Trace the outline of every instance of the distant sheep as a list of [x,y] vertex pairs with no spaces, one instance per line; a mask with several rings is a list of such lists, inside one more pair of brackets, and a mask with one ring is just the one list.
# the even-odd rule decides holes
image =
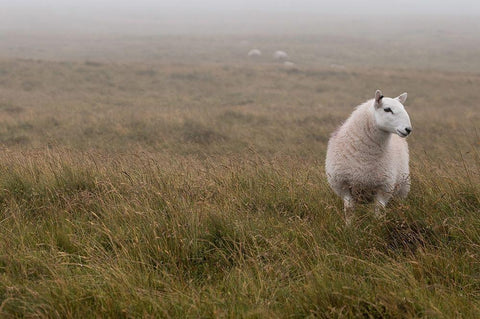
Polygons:
[[279,60],[284,60],[288,59],[288,54],[286,52],[278,50],[279,51],[275,51],[273,55],[274,59]]
[[395,98],[383,97],[382,92],[378,89],[375,94],[375,98],[359,105],[346,121],[337,131],[333,133],[328,143],[326,159],[326,172],[328,181],[335,193],[343,199],[346,223],[350,224],[355,203],[375,200],[375,217],[382,217],[383,209],[392,196],[406,197],[410,189],[409,160],[408,144],[404,138],[408,136],[412,130],[409,116],[403,105],[408,97],[406,92]]
[[260,50],[256,49],[253,49],[248,52],[248,57],[257,57],[262,55],[262,52]]
[[296,64],[290,61],[286,61],[283,63],[284,67],[286,67],[288,69],[295,69],[297,68]]

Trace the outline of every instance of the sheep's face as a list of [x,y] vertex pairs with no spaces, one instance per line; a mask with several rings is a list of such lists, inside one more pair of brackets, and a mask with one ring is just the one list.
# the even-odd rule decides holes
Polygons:
[[411,133],[412,129],[409,116],[403,105],[407,97],[407,93],[404,93],[395,98],[391,98],[383,97],[381,91],[377,90],[374,103],[374,115],[376,124],[378,128],[384,131],[398,135],[403,138],[407,137]]

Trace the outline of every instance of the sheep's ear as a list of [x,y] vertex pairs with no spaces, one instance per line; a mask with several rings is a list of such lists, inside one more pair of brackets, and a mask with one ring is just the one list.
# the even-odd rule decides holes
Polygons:
[[384,96],[383,95],[381,91],[380,90],[376,90],[375,95],[375,103],[374,103],[376,108],[380,107],[381,103],[382,105],[382,100]]
[[404,104],[407,98],[407,93],[405,93],[407,92],[403,93],[396,98],[397,99],[401,102],[400,103]]

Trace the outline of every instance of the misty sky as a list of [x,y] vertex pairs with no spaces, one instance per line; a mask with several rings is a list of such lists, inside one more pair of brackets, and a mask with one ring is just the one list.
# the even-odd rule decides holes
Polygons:
[[[412,21],[421,23],[425,16],[435,17],[446,16],[471,16],[469,22],[476,23],[476,16],[480,16],[480,1],[466,0],[451,1],[419,0],[372,0],[368,1],[348,0],[325,1],[311,0],[180,0],[174,1],[134,0],[0,0],[0,32],[17,32],[31,34],[42,32],[57,33],[66,33],[105,34],[109,33],[132,34],[160,34],[230,33],[289,32],[293,29],[308,33],[316,31],[317,22],[330,20],[334,17],[343,16],[355,17],[380,28],[405,28],[409,23],[405,17],[413,17]],[[341,19],[334,18],[330,23],[332,31],[346,27]],[[367,18],[370,16],[379,17],[378,20]],[[438,26],[434,22],[429,25]],[[350,29],[355,30],[355,24]]]
[[411,14],[440,14],[475,15],[480,14],[480,1],[466,0],[437,0],[372,0],[368,1],[348,0],[325,1],[311,0],[185,0],[170,1],[140,0],[133,1],[119,0],[16,0],[0,0],[1,10],[16,9],[41,9],[62,11],[69,10],[100,10],[106,12],[144,12],[159,11],[159,14],[169,10],[173,12],[184,12],[255,11],[262,11],[275,12],[282,11],[315,12],[327,14],[377,14],[381,15],[386,13]]

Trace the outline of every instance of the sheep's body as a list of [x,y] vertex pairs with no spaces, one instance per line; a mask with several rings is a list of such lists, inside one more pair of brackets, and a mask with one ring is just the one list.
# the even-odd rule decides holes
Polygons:
[[262,55],[261,51],[257,49],[253,49],[248,52],[248,57],[258,57]]
[[273,56],[275,60],[284,60],[288,59],[288,54],[286,52],[279,50],[278,50],[274,52]]
[[408,193],[410,188],[409,169],[409,157],[407,141],[399,136],[381,129],[377,126],[374,114],[375,110],[374,106],[375,100],[370,100],[359,106],[339,129],[333,133],[328,143],[326,162],[326,172],[328,181],[335,193],[343,199],[346,213],[349,208],[353,208],[354,203],[376,200],[383,208],[390,198],[395,195],[404,198]]

